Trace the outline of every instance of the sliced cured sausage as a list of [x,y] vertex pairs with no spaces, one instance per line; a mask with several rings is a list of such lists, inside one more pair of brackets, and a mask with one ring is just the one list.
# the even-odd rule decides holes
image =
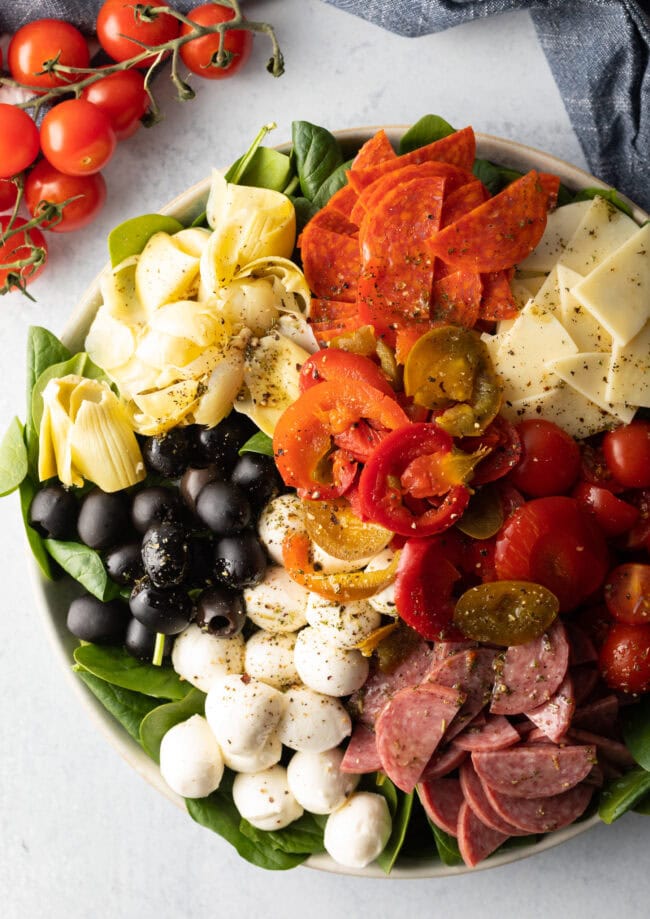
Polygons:
[[468,650],[478,647],[477,641],[438,641],[433,643],[432,665],[442,661],[459,653]]
[[509,647],[502,661],[498,662],[498,676],[495,683],[491,709],[492,713],[510,715],[523,713],[537,707],[550,699],[563,681],[567,671],[569,652],[569,645],[564,627],[560,621],[556,620],[547,633],[525,644]]
[[438,162],[427,162],[425,163],[407,165],[388,172],[363,189],[359,195],[351,219],[359,222],[367,211],[372,211],[384,195],[396,187],[412,179],[436,176],[444,180],[445,198],[443,204],[443,215],[447,206],[448,196],[455,195],[457,190],[467,187],[468,180],[470,185],[481,184],[473,182],[467,172],[455,166]]
[[459,811],[464,799],[459,780],[455,778],[442,778],[435,780],[431,780],[420,783],[417,787],[419,798],[427,815],[432,822],[445,832],[453,836],[457,836],[457,828]]
[[350,738],[349,742],[339,768],[341,772],[360,774],[375,772],[381,768],[381,762],[377,751],[375,735],[374,731],[365,725],[357,723]]
[[461,765],[469,756],[468,752],[457,746],[453,742],[446,746],[437,749],[431,757],[424,770],[422,776],[422,780],[435,779],[443,777],[448,775]]
[[561,794],[545,797],[524,799],[502,794],[484,785],[485,793],[491,805],[502,819],[528,833],[542,833],[555,831],[571,824],[585,812],[593,793],[593,786],[583,783]]
[[467,328],[472,328],[479,317],[479,313],[482,293],[482,284],[481,275],[472,271],[460,270],[447,274],[442,278],[433,282],[431,295],[430,310],[430,317],[433,322],[438,323],[458,325]]
[[404,689],[399,692],[385,705],[376,721],[376,743],[383,770],[398,788],[408,793],[414,789],[431,757],[441,740],[449,724],[464,701],[464,694],[456,690],[426,682],[416,687]]
[[598,653],[591,638],[580,626],[573,622],[568,622],[566,625],[568,636],[570,643],[570,665],[573,666],[594,662],[598,660]]
[[472,867],[485,859],[503,844],[508,836],[484,824],[476,815],[467,802],[463,802],[460,808],[457,829],[458,845],[460,853],[466,865]]
[[461,766],[459,772],[459,779],[464,798],[480,820],[488,826],[497,831],[509,835],[527,835],[527,832],[508,823],[494,810],[486,795],[481,782],[472,764],[471,759],[467,759]]
[[575,703],[572,680],[568,674],[551,698],[540,706],[527,712],[527,716],[536,726],[542,730],[549,739],[556,743],[562,739],[570,727],[575,710]]
[[354,207],[357,201],[358,196],[354,188],[347,184],[337,191],[328,201],[328,207],[332,208],[338,211],[346,217],[350,218]]
[[618,699],[615,695],[611,694],[593,702],[576,709],[572,722],[572,727],[606,736],[610,735],[615,728],[618,718],[619,704]]
[[494,681],[493,663],[497,652],[487,648],[477,648],[462,652],[435,664],[426,678],[432,682],[459,689],[466,695],[466,699],[457,716],[447,732],[444,740],[449,741],[463,730],[490,700]]
[[521,798],[538,798],[556,795],[566,791],[580,783],[589,773],[596,760],[596,749],[594,745],[578,745],[564,746],[538,743],[521,745],[498,751],[473,752],[472,757],[473,765],[483,785],[503,794]]
[[602,758],[615,766],[627,769],[634,767],[636,762],[626,746],[621,742],[580,729],[572,727],[567,735],[571,742],[581,744],[589,744],[595,746],[599,759]]
[[367,141],[362,146],[355,157],[352,163],[352,169],[364,169],[378,164],[387,160],[392,160],[398,158],[384,130],[380,129]]
[[507,271],[485,273],[481,275],[482,283],[482,296],[479,308],[479,318],[491,321],[498,321],[516,317],[519,312],[519,307],[513,295],[510,283],[511,272]]
[[[314,215],[309,222],[310,230],[316,227],[344,235],[351,236],[358,235],[359,227],[337,209],[328,204]],[[297,244],[302,247],[302,235]]]
[[460,187],[447,186],[448,193],[445,198],[441,223],[441,229],[453,223],[460,218],[486,201],[490,196],[485,186],[479,180],[468,182]]
[[600,681],[600,676],[597,666],[590,664],[585,664],[571,668],[571,676],[574,687],[574,695],[576,706],[582,706],[590,700]]
[[425,641],[419,639],[414,642],[412,649],[400,663],[388,673],[377,668],[369,677],[361,689],[351,697],[351,709],[358,720],[367,725],[372,726],[384,705],[400,690],[420,684],[430,669],[432,651]]
[[482,725],[475,726],[476,718],[460,733],[455,737],[454,742],[458,747],[471,752],[476,751],[485,751],[505,749],[519,742],[521,737],[505,716],[491,716],[484,720]]
[[311,290],[317,297],[354,302],[356,298],[357,281],[360,268],[359,245],[356,238],[326,229],[310,223],[305,228],[301,236],[301,255],[305,277]]

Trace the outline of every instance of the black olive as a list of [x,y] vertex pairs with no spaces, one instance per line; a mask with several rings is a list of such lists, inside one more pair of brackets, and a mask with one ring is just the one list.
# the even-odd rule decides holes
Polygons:
[[196,513],[199,519],[213,532],[220,535],[225,535],[238,532],[244,529],[250,524],[252,516],[250,504],[244,492],[235,485],[225,482],[210,482],[203,487],[196,502]]
[[192,449],[192,440],[187,428],[174,428],[164,434],[145,438],[142,447],[142,451],[145,463],[150,470],[163,476],[169,478],[180,476],[190,461]]
[[142,560],[145,572],[156,587],[166,588],[179,585],[184,579],[187,572],[189,560],[189,544],[186,531],[176,525],[163,523],[150,528],[144,536],[142,543]]
[[175,489],[156,486],[143,489],[134,495],[131,511],[131,516],[133,524],[138,533],[143,534],[155,524],[176,521],[180,521],[182,514],[182,509],[179,494]]
[[192,603],[188,595],[184,590],[177,588],[164,589],[155,587],[146,576],[136,585],[131,594],[129,605],[132,614],[140,623],[153,632],[158,632],[168,635],[174,635],[184,630],[190,623],[193,612]]
[[231,481],[242,489],[247,495],[251,503],[256,509],[260,510],[274,497],[279,494],[283,487],[283,483],[272,457],[257,453],[246,452],[238,459],[231,476]]
[[196,501],[201,491],[205,485],[215,481],[220,481],[222,477],[217,466],[213,463],[203,467],[188,467],[181,478],[180,487],[181,498],[192,513],[196,513]]
[[68,491],[61,485],[50,485],[38,491],[32,500],[29,512],[29,523],[42,537],[58,539],[74,538],[76,534],[76,525],[79,512],[79,504],[74,494]]
[[189,544],[189,564],[186,579],[187,586],[191,588],[204,588],[212,586],[216,583],[215,547],[213,539],[209,537],[204,538],[190,537]]
[[230,638],[240,633],[246,620],[245,604],[241,594],[219,587],[213,587],[202,592],[197,601],[197,611],[196,622],[202,630],[219,637]]
[[[156,640],[156,633],[147,628],[135,618],[131,617],[127,625],[124,646],[128,653],[139,659],[151,662],[154,652]],[[165,636],[164,645],[163,657],[170,657],[174,640],[172,636]]]
[[144,575],[144,569],[142,559],[140,542],[130,542],[114,548],[105,555],[104,561],[107,572],[113,581],[124,586],[131,586]]
[[228,476],[232,470],[237,460],[240,447],[256,432],[257,428],[248,417],[234,410],[214,428],[198,428],[196,435],[196,456],[204,462],[216,464],[224,476]]
[[267,565],[266,555],[256,535],[249,531],[232,536],[223,537],[217,543],[215,548],[216,572],[219,579],[226,586],[234,590],[238,590],[258,584],[263,580]]
[[84,497],[82,502],[77,524],[77,529],[80,540],[87,546],[97,549],[105,549],[123,542],[129,531],[130,525],[127,499],[122,493],[106,493],[96,487]]
[[67,618],[67,626],[70,632],[78,638],[85,641],[97,643],[119,643],[123,639],[129,618],[129,610],[126,604],[117,600],[103,602],[91,595],[87,594],[72,601],[69,607]]

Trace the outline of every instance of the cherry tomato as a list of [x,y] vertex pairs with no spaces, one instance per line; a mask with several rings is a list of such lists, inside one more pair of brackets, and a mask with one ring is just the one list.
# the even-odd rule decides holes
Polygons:
[[[222,79],[232,76],[244,66],[250,54],[253,42],[253,34],[247,30],[233,29],[225,33],[224,40],[225,62],[224,66],[218,66],[217,59],[220,43],[219,33],[209,34],[188,42],[179,49],[183,62],[191,72],[208,79]],[[195,8],[187,14],[188,18],[199,25],[208,26],[231,20],[235,15],[234,9],[214,3],[206,3]],[[191,34],[191,27],[183,22],[180,35]]]
[[81,97],[99,108],[108,115],[117,140],[122,140],[132,136],[140,126],[140,120],[147,109],[150,101],[144,86],[144,76],[137,70],[133,69],[110,74],[87,87],[82,92]]
[[32,163],[39,151],[39,135],[37,127],[32,119],[25,111],[7,103],[0,103],[0,178],[8,178],[20,172]]
[[[166,3],[157,1],[142,5],[138,0],[106,0],[99,11],[96,23],[96,31],[99,42],[108,55],[116,61],[124,61],[141,53],[143,49],[136,41],[151,46],[161,45],[177,37],[180,29],[180,22],[172,16],[162,13],[144,14],[136,11],[135,7],[144,6],[151,8],[170,6]],[[150,55],[137,65],[146,69],[157,59],[157,55]]]
[[608,685],[613,689],[630,693],[642,693],[650,690],[650,625],[632,625],[618,621],[610,629],[600,651],[599,664],[602,675]]
[[9,179],[4,178],[0,180],[0,212],[5,212],[13,209],[15,204],[18,192],[16,184]]
[[526,580],[541,584],[553,592],[559,599],[561,613],[576,607],[602,585],[608,569],[608,551],[603,535],[573,498],[557,496],[541,498],[531,501],[514,512],[506,522],[496,541],[495,566],[497,577],[502,580]]
[[33,217],[42,210],[39,206],[44,201],[57,204],[71,198],[77,199],[67,204],[63,210],[61,222],[53,224],[44,223],[43,227],[54,232],[68,232],[77,230],[91,222],[102,208],[106,197],[106,182],[100,173],[84,176],[69,176],[57,170],[46,160],[41,160],[28,174],[25,184],[25,200],[30,213]]
[[299,379],[300,392],[302,392],[326,380],[362,380],[387,395],[394,396],[394,392],[382,370],[367,357],[338,348],[327,348],[319,351],[309,357],[302,366]]
[[552,422],[540,419],[530,419],[520,423],[517,427],[522,446],[522,454],[519,462],[510,475],[510,480],[515,487],[525,494],[532,497],[541,497],[564,494],[573,486],[579,474],[581,457],[578,445],[569,434]]
[[454,584],[462,577],[458,567],[463,543],[453,530],[428,539],[408,539],[402,548],[395,581],[395,601],[397,610],[402,620],[427,640],[459,640],[465,636],[452,623],[455,604],[453,597]]
[[640,420],[632,422],[606,434],[603,439],[603,450],[607,466],[613,476],[624,486],[630,488],[650,488],[650,422]]
[[[20,231],[13,235],[5,242],[0,244],[0,289],[21,286],[15,282],[20,277],[21,283],[27,285],[38,276],[42,270],[47,254],[47,245],[42,233],[36,228],[25,231]],[[20,268],[10,267],[14,262],[29,259],[34,253],[34,247],[42,249],[39,260],[33,264]],[[0,234],[4,235],[7,230],[10,220],[10,216],[1,216],[0,221]],[[28,222],[19,216],[13,223],[12,228],[20,229]]]
[[43,120],[40,135],[42,149],[47,159],[56,169],[68,175],[86,175],[98,172],[105,166],[113,154],[116,144],[116,139],[109,117],[100,109],[83,99],[71,99],[58,104],[48,111]]
[[87,43],[81,32],[74,26],[64,21],[56,19],[38,19],[24,25],[15,33],[9,45],[8,54],[8,66],[14,80],[31,87],[38,87],[45,90],[71,82],[79,77],[75,74],[59,74],[43,72],[49,62],[56,60],[61,65],[78,68],[87,68],[89,64],[89,52]]
[[613,477],[606,464],[602,446],[586,443],[582,443],[581,448],[581,467],[580,478],[587,482],[607,489],[616,495],[625,490],[624,486]]
[[635,549],[645,548],[650,553],[650,489],[642,489],[631,493],[627,496],[629,503],[638,509],[639,516],[635,524],[627,534],[625,540],[626,548]]
[[601,529],[606,536],[618,536],[631,530],[640,516],[639,508],[617,497],[610,490],[581,481],[573,491],[573,494],[583,509],[592,514]]
[[650,623],[650,564],[626,563],[617,567],[609,574],[604,589],[605,600],[609,611],[614,619],[629,624],[638,625]]

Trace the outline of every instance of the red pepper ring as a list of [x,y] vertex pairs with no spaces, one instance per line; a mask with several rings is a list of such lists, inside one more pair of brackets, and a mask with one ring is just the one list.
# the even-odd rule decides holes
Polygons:
[[[460,518],[468,503],[470,495],[469,489],[463,484],[451,484],[442,501],[435,506],[418,507],[419,513],[411,510],[405,501],[410,496],[401,479],[404,473],[414,460],[420,457],[450,452],[453,445],[452,437],[434,423],[412,423],[407,427],[394,431],[384,438],[367,461],[360,476],[358,497],[363,518],[379,524],[400,535],[421,537],[434,535],[448,529]],[[441,493],[437,488],[430,493],[432,498]]]

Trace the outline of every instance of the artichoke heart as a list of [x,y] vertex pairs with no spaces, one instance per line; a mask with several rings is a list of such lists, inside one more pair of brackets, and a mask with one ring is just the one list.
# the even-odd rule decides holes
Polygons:
[[266,279],[271,285],[277,301],[276,306],[279,311],[308,316],[311,299],[311,292],[302,271],[289,258],[270,256],[266,256],[250,262],[236,274],[235,281],[242,278],[261,279]]
[[279,417],[300,396],[299,377],[301,368],[310,353],[288,338],[275,332],[261,339],[246,362],[244,381],[249,394],[249,399],[237,401],[237,409],[250,417],[263,432],[272,436]]
[[129,487],[145,478],[144,462],[127,411],[106,383],[74,375],[50,380],[43,392],[43,413],[39,434],[39,478],[43,480],[56,475],[64,485],[80,487],[85,479],[93,482],[106,492],[113,492]]
[[198,250],[193,239],[188,245],[183,243],[182,232],[172,236],[162,231],[151,236],[139,258],[135,271],[135,289],[142,305],[149,316],[164,304],[187,298],[195,294],[198,284],[199,260]]

